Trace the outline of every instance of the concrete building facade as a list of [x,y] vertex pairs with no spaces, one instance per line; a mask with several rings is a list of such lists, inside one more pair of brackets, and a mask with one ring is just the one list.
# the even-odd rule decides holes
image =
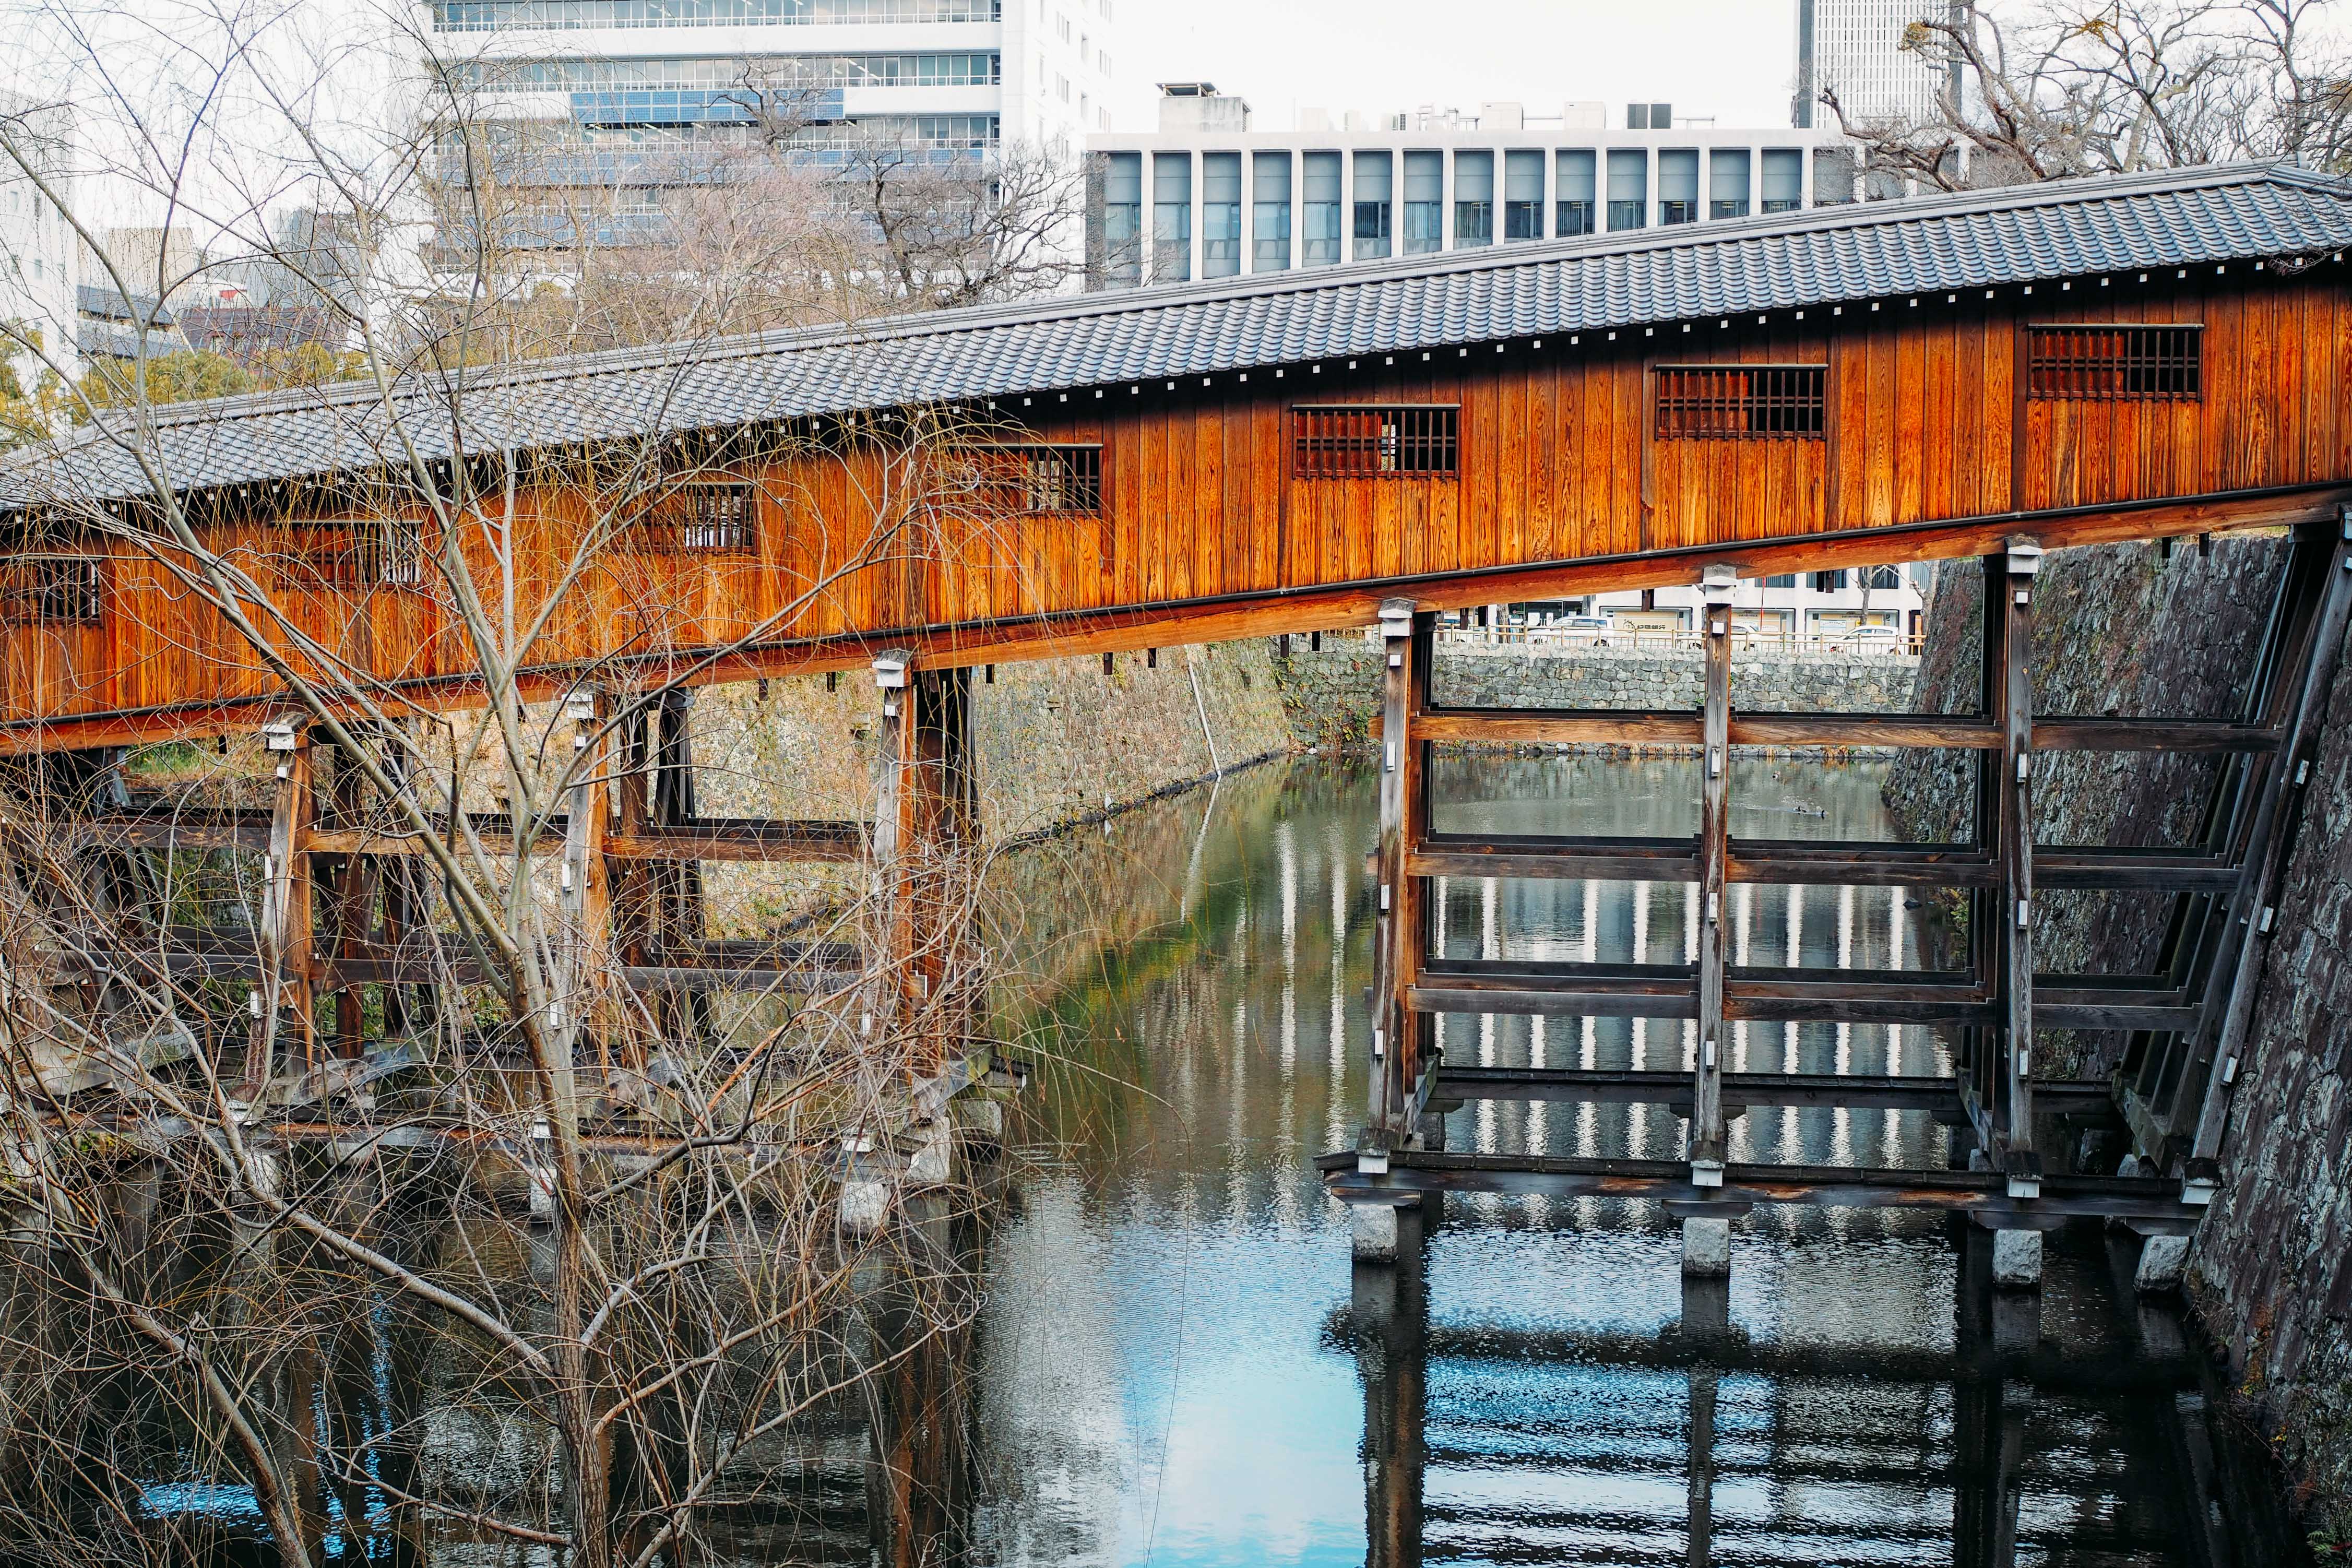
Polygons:
[[[1918,0],[1797,0],[1797,75],[1792,103],[1792,124],[1802,129],[1835,121],[1819,97],[1824,87],[1834,89],[1849,121],[1920,121],[1935,115],[1938,90],[1952,83],[1952,77],[1926,54],[1903,48],[1906,28],[1935,7],[1935,0],[1924,7]],[[1966,13],[1968,0],[1941,0],[1949,19],[1958,20]]]
[[1346,118],[1337,126],[1318,111],[1304,111],[1297,131],[1255,130],[1246,100],[1203,83],[1163,84],[1158,132],[1088,138],[1088,287],[1108,289],[1270,272],[1517,242],[1740,217],[1854,199],[1854,163],[1849,142],[1834,131],[1733,130],[1675,120],[1669,104],[1629,104],[1621,117],[1582,101],[1539,117],[1516,103],[1487,103],[1474,116],[1444,110]]
[[27,392],[39,378],[43,354],[78,374],[76,290],[79,280],[79,241],[56,200],[41,192],[42,184],[69,203],[73,200],[73,126],[63,108],[47,108],[0,92],[0,112],[24,130],[17,142],[41,174],[37,182],[25,174],[12,159],[0,157],[0,321],[19,333],[36,335],[42,353],[38,354],[21,337],[0,341],[0,363],[5,363]]

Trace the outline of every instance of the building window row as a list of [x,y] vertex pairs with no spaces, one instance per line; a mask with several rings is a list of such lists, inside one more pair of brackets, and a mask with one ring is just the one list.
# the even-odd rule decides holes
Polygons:
[[1001,18],[1000,0],[434,0],[432,23],[436,31],[454,32],[829,24],[994,22]]
[[458,90],[510,93],[677,88],[721,90],[747,83],[755,71],[761,86],[803,83],[835,87],[992,86],[1001,82],[1001,56],[992,50],[943,53],[766,57],[748,61],[741,57],[613,58],[575,58],[504,62],[470,61],[452,70],[452,86]]
[[1261,272],[1476,247],[1617,231],[1798,210],[1804,202],[1804,149],[1793,148],[1582,149],[1462,150],[1444,150],[1255,151],[1246,156],[1237,151],[1115,152],[1102,154],[1104,270],[1111,286],[1131,286],[1144,280],[1143,208],[1151,207],[1150,279],[1162,283],[1192,277],[1196,212],[1201,276],[1228,278],[1243,271],[1244,207],[1250,211],[1248,270]]

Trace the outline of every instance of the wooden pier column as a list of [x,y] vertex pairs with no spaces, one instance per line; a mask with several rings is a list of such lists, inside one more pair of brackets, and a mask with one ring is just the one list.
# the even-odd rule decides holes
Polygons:
[[1368,1126],[1397,1145],[1414,1132],[1423,1075],[1431,1066],[1423,1043],[1430,1021],[1407,1005],[1408,992],[1419,976],[1427,940],[1426,886],[1407,873],[1409,855],[1428,829],[1427,748],[1415,732],[1414,718],[1427,705],[1434,640],[1435,616],[1417,613],[1410,600],[1390,600],[1381,609],[1383,668],[1380,811],[1370,1044],[1372,1056]]
[[[257,1028],[257,1046],[266,1049],[273,1020],[291,1010],[295,1033],[291,1047],[300,1052],[299,1065],[288,1061],[293,1071],[310,1071],[318,1065],[312,986],[314,965],[313,881],[310,847],[315,808],[311,740],[306,721],[286,719],[264,729],[266,751],[278,759],[263,911],[265,953],[264,1011]],[[251,1074],[266,1085],[275,1071]]]
[[[320,878],[331,922],[331,936],[328,950],[336,962],[362,958],[369,936],[378,872],[374,857],[352,853],[331,858],[330,868]],[[364,1054],[364,991],[332,974],[333,1057],[354,1060]],[[330,793],[332,826],[345,830],[362,829],[365,803],[364,778],[354,757],[335,746],[335,769]],[[337,965],[324,966],[331,974]]]
[[910,655],[893,651],[876,658],[874,668],[885,705],[873,855],[885,904],[883,983],[875,1025],[907,1010],[930,1008],[927,1037],[912,1066],[918,1078],[937,1076],[971,1033],[972,953],[960,917],[969,890],[962,883],[980,829],[976,776],[971,752],[971,689],[969,669],[914,670]]
[[572,722],[573,780],[568,790],[564,858],[561,873],[562,900],[569,929],[562,1001],[578,1027],[593,1029],[606,1055],[602,1064],[609,1080],[613,1066],[609,1054],[614,1031],[609,1018],[593,1016],[587,998],[590,980],[611,953],[613,937],[609,876],[604,846],[610,829],[609,733],[605,702],[601,693],[583,687],[567,696],[564,713]]
[[2000,978],[2006,1016],[1999,1117],[2004,1140],[2002,1163],[2011,1197],[2038,1197],[2041,1164],[2033,1150],[2032,1106],[2033,1026],[2033,953],[2032,935],[2033,834],[2031,808],[2032,698],[2030,664],[2032,590],[2043,553],[2038,544],[2013,542],[2002,559],[2001,651],[2000,859],[2004,897]]
[[1698,1036],[1688,1154],[1694,1185],[1721,1186],[1725,1159],[1725,1122],[1722,1096],[1723,1057],[1727,1046],[1724,995],[1726,952],[1724,935],[1728,841],[1730,606],[1736,588],[1736,567],[1707,567],[1702,584],[1706,670],[1702,732],[1702,793],[1700,835],[1700,880],[1695,894],[1701,901],[1697,986]]

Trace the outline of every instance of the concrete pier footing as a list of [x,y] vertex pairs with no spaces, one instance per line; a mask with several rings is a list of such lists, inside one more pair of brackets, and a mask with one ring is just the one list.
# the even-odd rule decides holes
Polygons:
[[1721,1217],[1693,1216],[1683,1219],[1682,1270],[1685,1275],[1706,1278],[1727,1277],[1730,1270],[1730,1220]]
[[1996,1288],[2009,1289],[2039,1289],[2042,1276],[2043,1237],[2041,1231],[2029,1229],[2000,1229],[1993,1232],[1991,1267],[1992,1281]]
[[887,1184],[877,1179],[859,1179],[843,1183],[839,1199],[839,1226],[844,1234],[869,1237],[879,1233],[887,1220],[890,1208],[890,1194]]
[[1363,1262],[1392,1262],[1398,1256],[1400,1226],[1397,1208],[1387,1204],[1375,1203],[1351,1205],[1351,1253],[1356,1260]]

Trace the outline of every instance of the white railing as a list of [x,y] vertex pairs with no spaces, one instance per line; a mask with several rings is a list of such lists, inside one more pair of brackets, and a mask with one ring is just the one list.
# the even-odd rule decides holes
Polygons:
[[[1663,654],[1684,653],[1696,656],[1702,651],[1703,634],[1696,630],[1635,629],[1627,627],[1592,628],[1538,626],[1487,629],[1480,627],[1441,628],[1437,635],[1439,646],[1467,648],[1518,648],[1530,652],[1570,652],[1591,648]],[[1780,655],[1811,655],[1917,657],[1923,652],[1925,637],[1885,628],[1789,634],[1735,626],[1729,636],[1737,652]]]

